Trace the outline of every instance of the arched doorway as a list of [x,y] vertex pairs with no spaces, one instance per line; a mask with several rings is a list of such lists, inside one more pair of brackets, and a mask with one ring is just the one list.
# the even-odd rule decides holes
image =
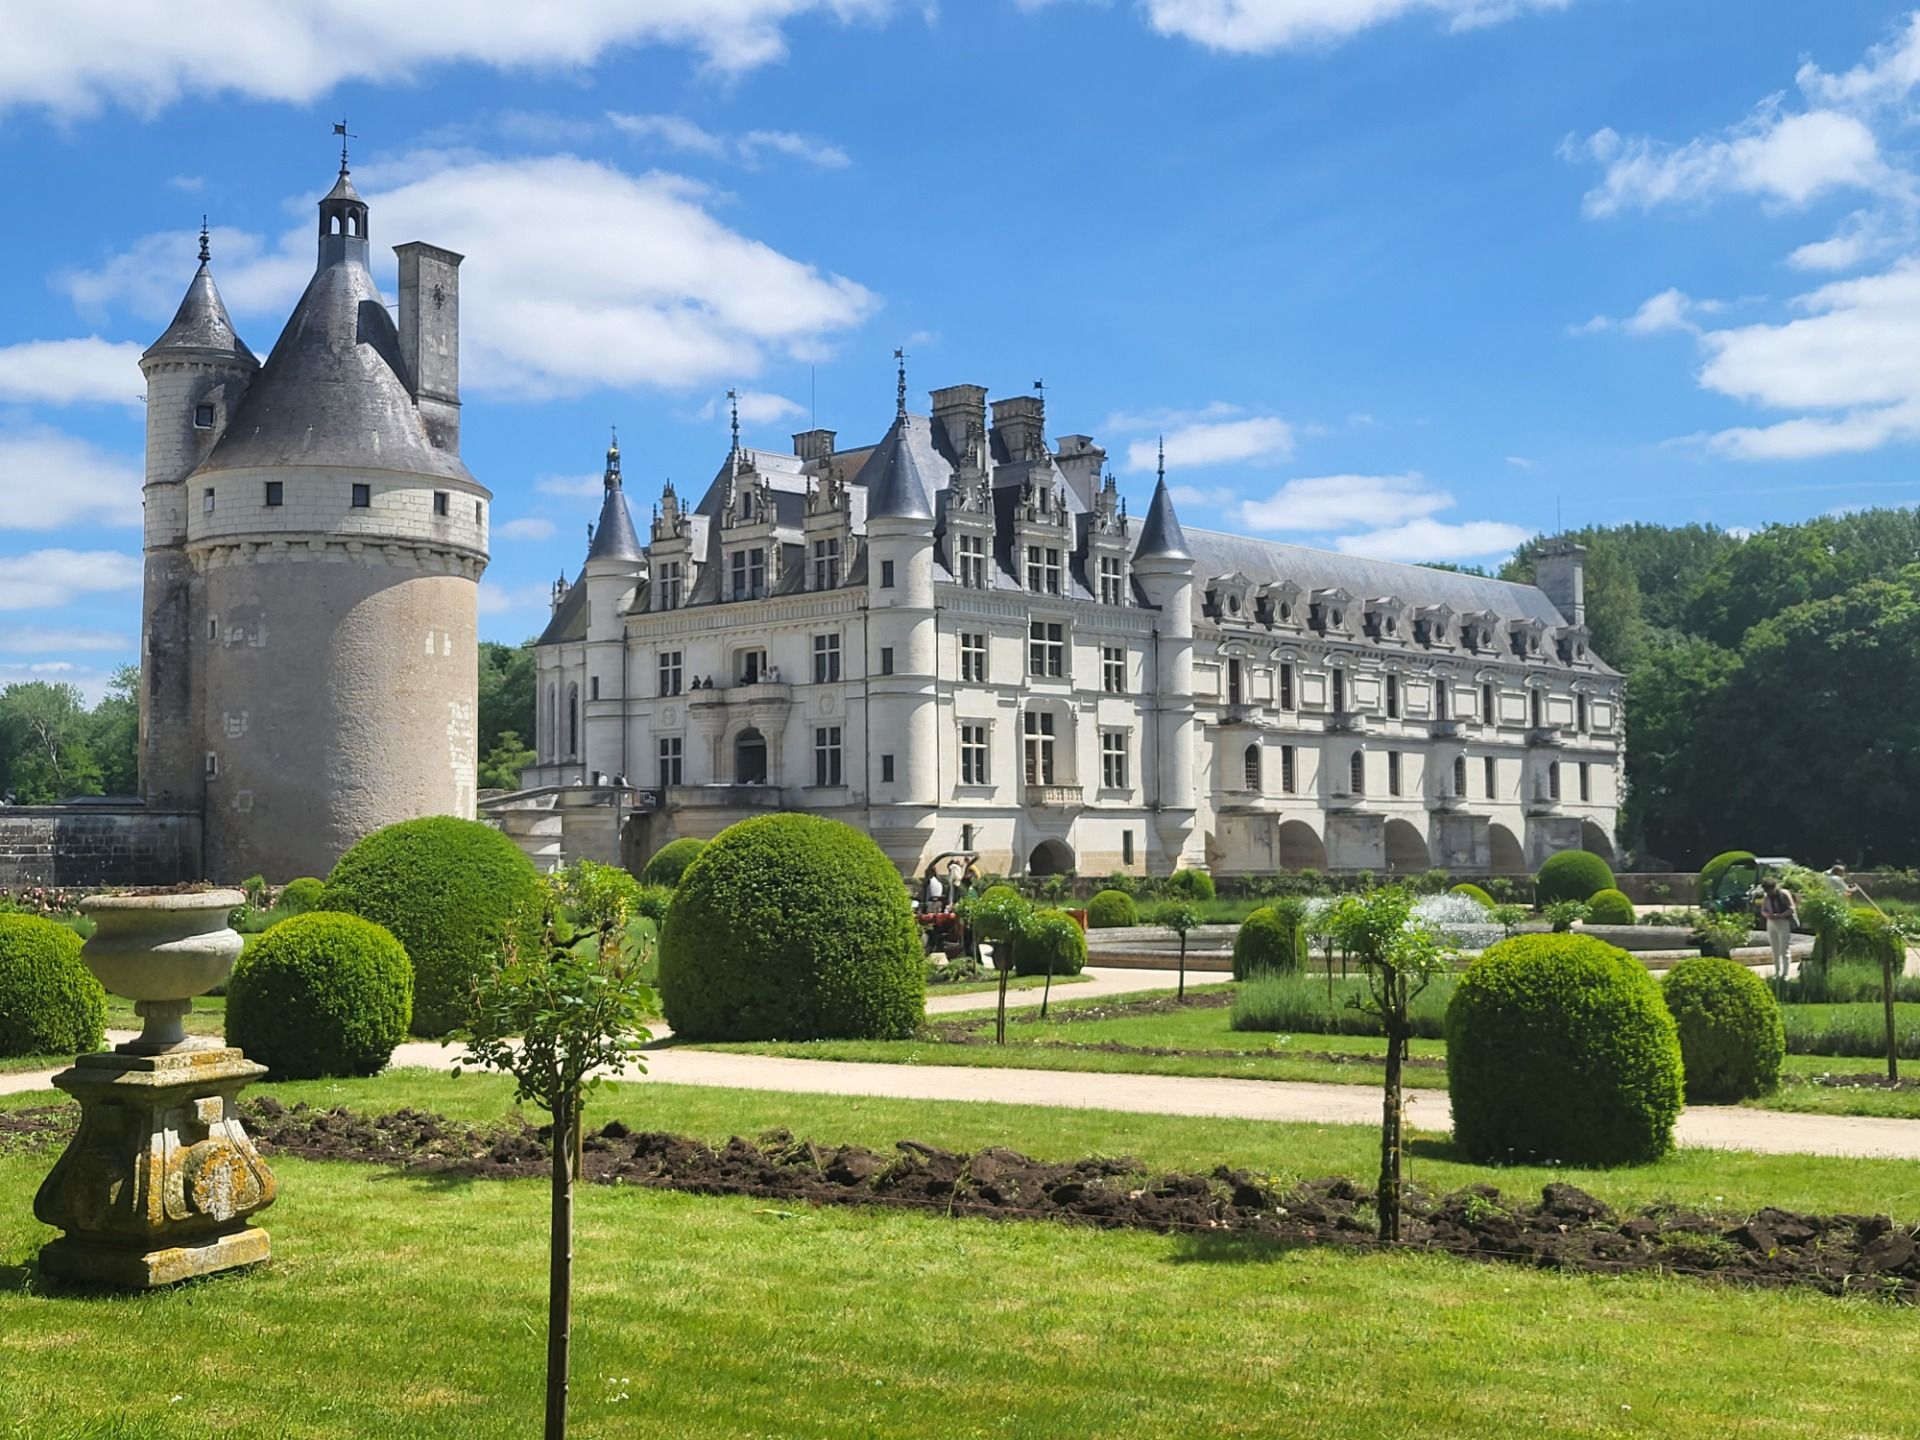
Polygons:
[[767,779],[767,749],[765,739],[757,729],[749,727],[737,736],[734,746],[734,777],[737,784],[765,784]]
[[1306,821],[1289,820],[1281,823],[1278,830],[1278,866],[1281,870],[1294,871],[1309,869],[1325,870],[1327,862],[1325,846],[1320,837]]
[[1523,849],[1512,831],[1503,825],[1495,823],[1489,826],[1489,867],[1491,872],[1497,874],[1525,874],[1528,870]]
[[1384,842],[1386,866],[1390,874],[1411,874],[1425,871],[1431,864],[1429,848],[1417,828],[1407,820],[1389,819],[1384,826]]
[[1616,858],[1614,845],[1604,829],[1591,820],[1582,820],[1582,848],[1605,859],[1609,865],[1613,864]]
[[1037,845],[1031,853],[1028,864],[1028,874],[1036,876],[1058,875],[1071,873],[1075,867],[1075,857],[1071,848],[1063,839],[1049,838]]

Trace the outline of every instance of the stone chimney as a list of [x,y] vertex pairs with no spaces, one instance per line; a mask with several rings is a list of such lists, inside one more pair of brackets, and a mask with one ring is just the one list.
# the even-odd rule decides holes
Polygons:
[[434,446],[457,457],[460,445],[459,352],[459,268],[464,256],[420,241],[394,247],[399,263],[399,297],[397,323],[401,351],[415,399]]
[[966,461],[968,445],[974,438],[984,447],[987,437],[987,390],[984,386],[961,384],[933,390],[930,394],[935,444],[949,461],[958,466]]
[[992,402],[993,432],[997,452],[1010,462],[1040,458],[1044,451],[1044,397],[1036,393]]
[[794,434],[792,438],[795,456],[805,463],[830,458],[834,453],[836,434],[833,430],[816,428],[808,431]]
[[1546,594],[1568,624],[1577,626],[1585,624],[1584,571],[1585,547],[1564,536],[1543,541],[1534,551],[1535,584]]
[[1092,510],[1100,485],[1107,452],[1088,436],[1076,434],[1060,437],[1056,447],[1056,463],[1070,487],[1085,508]]

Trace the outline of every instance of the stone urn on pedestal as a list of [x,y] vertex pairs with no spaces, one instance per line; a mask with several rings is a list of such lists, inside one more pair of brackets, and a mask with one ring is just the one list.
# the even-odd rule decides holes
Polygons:
[[60,1280],[144,1289],[268,1259],[269,1236],[247,1219],[273,1202],[277,1184],[234,1114],[234,1097],[267,1070],[212,1038],[187,1036],[183,1023],[193,999],[225,981],[244,946],[227,917],[246,897],[233,889],[103,895],[82,902],[81,910],[97,924],[80,957],[109,992],[132,999],[146,1026],[139,1037],[106,1052],[81,1056],[52,1082],[77,1099],[83,1109],[77,1133],[40,1188],[33,1208],[38,1219],[65,1232],[41,1251],[42,1273]]

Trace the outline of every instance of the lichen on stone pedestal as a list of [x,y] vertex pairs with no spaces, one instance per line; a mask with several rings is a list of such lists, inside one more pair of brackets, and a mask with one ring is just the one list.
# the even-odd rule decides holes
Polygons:
[[218,1046],[141,1056],[118,1051],[84,1056],[52,1082],[79,1100],[83,1113],[75,1137],[41,1186],[33,1207],[37,1218],[66,1232],[41,1250],[41,1270],[48,1278],[142,1290],[267,1259],[268,1234],[247,1221],[275,1199],[276,1181],[235,1115],[233,1101],[239,1090],[267,1072],[236,1049]]

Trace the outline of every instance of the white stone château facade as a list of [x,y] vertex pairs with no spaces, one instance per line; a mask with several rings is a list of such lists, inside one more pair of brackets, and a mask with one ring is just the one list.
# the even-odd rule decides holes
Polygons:
[[704,495],[687,507],[669,484],[642,543],[628,514],[617,448],[609,450],[603,507],[580,578],[555,585],[553,618],[538,643],[537,758],[512,805],[575,797],[618,807],[620,857],[632,864],[677,835],[708,836],[751,813],[788,808],[836,816],[870,833],[909,872],[945,850],[976,849],[987,872],[1159,873],[1201,864],[1222,874],[1301,868],[1523,872],[1559,848],[1612,851],[1623,739],[1619,676],[1588,649],[1579,546],[1550,542],[1536,556],[1541,588],[1181,528],[1163,473],[1145,519],[1127,516],[1099,446],[1082,434],[1047,443],[1040,395],[995,401],[971,384],[933,391],[931,415],[908,414],[904,374],[893,423],[879,443],[842,451],[830,430],[803,432],[784,455],[735,444]]
[[399,319],[391,317],[369,269],[369,212],[350,180],[344,156],[335,186],[320,202],[317,269],[266,362],[259,361],[235,333],[210,272],[204,231],[198,270],[171,325],[140,359],[148,387],[140,759],[142,797],[151,809],[202,816],[205,876],[231,882],[259,872],[274,882],[327,872],[342,851],[371,830],[400,819],[475,811],[477,731],[477,582],[488,560],[488,494],[459,456],[458,255],[421,242],[399,245]]

